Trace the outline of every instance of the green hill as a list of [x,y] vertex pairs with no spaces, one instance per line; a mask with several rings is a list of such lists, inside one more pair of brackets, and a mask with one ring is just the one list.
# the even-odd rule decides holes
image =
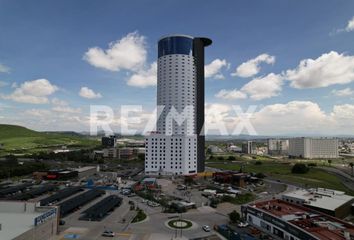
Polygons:
[[42,133],[31,130],[21,126],[13,125],[0,124],[0,141],[4,139],[18,137],[34,137],[41,136],[42,134]]
[[65,146],[70,149],[86,148],[90,148],[95,146],[99,144],[98,140],[94,140],[84,136],[72,134],[72,132],[65,133],[55,132],[39,132],[31,130],[21,126],[0,124],[0,155],[13,154],[23,154],[36,152],[43,151],[49,151],[55,149],[62,148],[60,147]]

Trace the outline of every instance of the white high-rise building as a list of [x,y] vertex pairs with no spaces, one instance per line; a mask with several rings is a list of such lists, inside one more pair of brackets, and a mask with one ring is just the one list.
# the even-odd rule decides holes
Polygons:
[[157,101],[158,108],[161,108],[160,114],[157,121],[156,132],[152,132],[146,137],[145,146],[145,174],[180,175],[189,175],[204,171],[204,155],[205,142],[203,130],[204,120],[204,47],[211,45],[211,40],[206,38],[196,38],[185,35],[170,35],[160,39],[158,43]]
[[273,155],[287,155],[289,150],[289,140],[285,139],[268,139],[268,154]]
[[338,147],[338,139],[332,138],[306,138],[293,138],[289,140],[289,156],[293,157],[297,157],[310,159],[319,158],[338,158],[339,154]]

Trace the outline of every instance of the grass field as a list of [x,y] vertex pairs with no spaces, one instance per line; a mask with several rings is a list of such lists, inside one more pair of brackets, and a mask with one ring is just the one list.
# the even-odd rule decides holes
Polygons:
[[70,149],[71,148],[88,148],[96,146],[100,143],[95,140],[90,139],[84,136],[62,133],[49,133],[37,132],[20,126],[0,124],[0,143],[2,146],[0,149],[0,156],[8,154],[25,154],[54,149],[58,149],[62,146],[66,146]]
[[[253,162],[249,161],[242,164],[243,165],[243,171],[246,172],[263,173],[270,177],[284,181],[295,183],[304,187],[318,187],[329,188],[344,191],[354,196],[354,192],[346,187],[337,176],[331,174],[321,169],[315,168],[310,168],[310,172],[303,174],[295,174],[291,173],[292,165],[288,162],[280,163],[282,162],[268,162],[264,161],[261,165],[255,165]],[[231,163],[223,164],[208,164],[209,168],[210,167],[228,170],[240,170],[241,164],[239,163]]]

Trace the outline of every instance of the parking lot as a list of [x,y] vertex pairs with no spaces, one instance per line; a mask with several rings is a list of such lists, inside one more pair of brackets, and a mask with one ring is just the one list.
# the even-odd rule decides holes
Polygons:
[[[34,198],[38,201],[51,197],[48,199],[56,199],[56,194],[62,197],[46,204],[64,205],[62,203],[69,202],[69,210],[62,215],[61,222],[62,223],[59,227],[59,234],[56,239],[78,239],[93,240],[108,239],[102,235],[104,231],[111,231],[115,235],[109,239],[129,240],[140,239],[147,240],[170,239],[174,237],[179,237],[179,239],[210,239],[220,239],[218,234],[214,230],[214,225],[228,224],[229,220],[228,214],[234,210],[240,213],[240,205],[236,205],[228,202],[219,203],[216,208],[210,208],[211,198],[202,190],[206,188],[211,191],[217,191],[214,189],[227,189],[227,185],[213,182],[211,178],[207,179],[203,178],[196,179],[191,185],[185,185],[184,178],[174,178],[166,177],[164,178],[149,178],[150,181],[155,181],[154,186],[150,191],[151,196],[155,201],[138,191],[144,192],[151,185],[142,185],[142,190],[135,190],[136,181],[129,179],[125,179],[118,182],[104,185],[100,182],[95,187],[91,187],[80,181],[73,181],[68,185],[60,186],[62,190],[46,193],[39,197]],[[105,216],[96,218],[101,221],[92,221],[92,217],[83,217],[83,212],[100,202],[107,197],[113,195],[122,200],[114,209]],[[191,210],[188,206],[187,211],[181,214],[177,213],[169,213],[163,212],[168,208],[162,202],[158,203],[162,197],[172,202],[177,202],[185,204],[193,204]],[[191,227],[183,230],[177,230],[170,227],[167,222],[174,218],[178,218],[185,219],[193,223]],[[269,193],[275,194],[281,190],[281,184],[274,182],[267,182],[263,187],[270,189]],[[137,212],[137,208],[142,210],[147,216],[145,220],[137,223],[131,223]],[[63,191],[70,190],[70,186],[76,186],[80,190],[67,194],[63,194]],[[93,188],[102,193],[90,198],[87,193],[93,192]],[[209,226],[212,231],[206,232],[201,228],[205,225]],[[107,173],[102,172],[99,177],[106,179],[111,179],[109,177],[105,177]],[[78,206],[75,205],[76,200],[83,203]],[[243,189],[244,192],[248,192],[248,189]],[[76,198],[83,195],[82,199]],[[70,208],[71,203],[75,208]],[[221,191],[223,195],[227,191]],[[245,231],[245,229],[241,229],[240,232]],[[143,179],[142,175],[139,179]]]

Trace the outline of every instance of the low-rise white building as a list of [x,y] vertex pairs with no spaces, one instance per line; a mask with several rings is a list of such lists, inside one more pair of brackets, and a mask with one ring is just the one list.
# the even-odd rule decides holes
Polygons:
[[309,159],[320,158],[339,158],[338,145],[338,139],[332,138],[307,138],[303,137],[301,138],[293,138],[289,140],[289,156],[294,157],[305,158]]
[[228,146],[227,150],[231,152],[241,152],[242,150],[242,148],[238,146],[234,145],[229,145],[231,146]]
[[56,207],[37,207],[37,203],[33,202],[9,201],[0,201],[0,240],[44,240],[55,239],[57,232],[59,219],[58,208]]
[[282,200],[292,203],[305,206],[322,212],[335,217],[341,218],[345,217],[351,213],[351,206],[354,202],[354,196],[347,195],[343,192],[330,189],[318,188],[313,189],[301,189],[286,193],[282,194]]
[[208,150],[213,154],[224,153],[224,152],[219,146],[211,145],[208,147]]
[[249,224],[256,227],[263,232],[269,234],[276,239],[299,240],[349,240],[354,238],[354,226],[347,222],[320,212],[301,205],[297,205],[280,199],[272,199],[241,206],[242,217],[245,218]]

